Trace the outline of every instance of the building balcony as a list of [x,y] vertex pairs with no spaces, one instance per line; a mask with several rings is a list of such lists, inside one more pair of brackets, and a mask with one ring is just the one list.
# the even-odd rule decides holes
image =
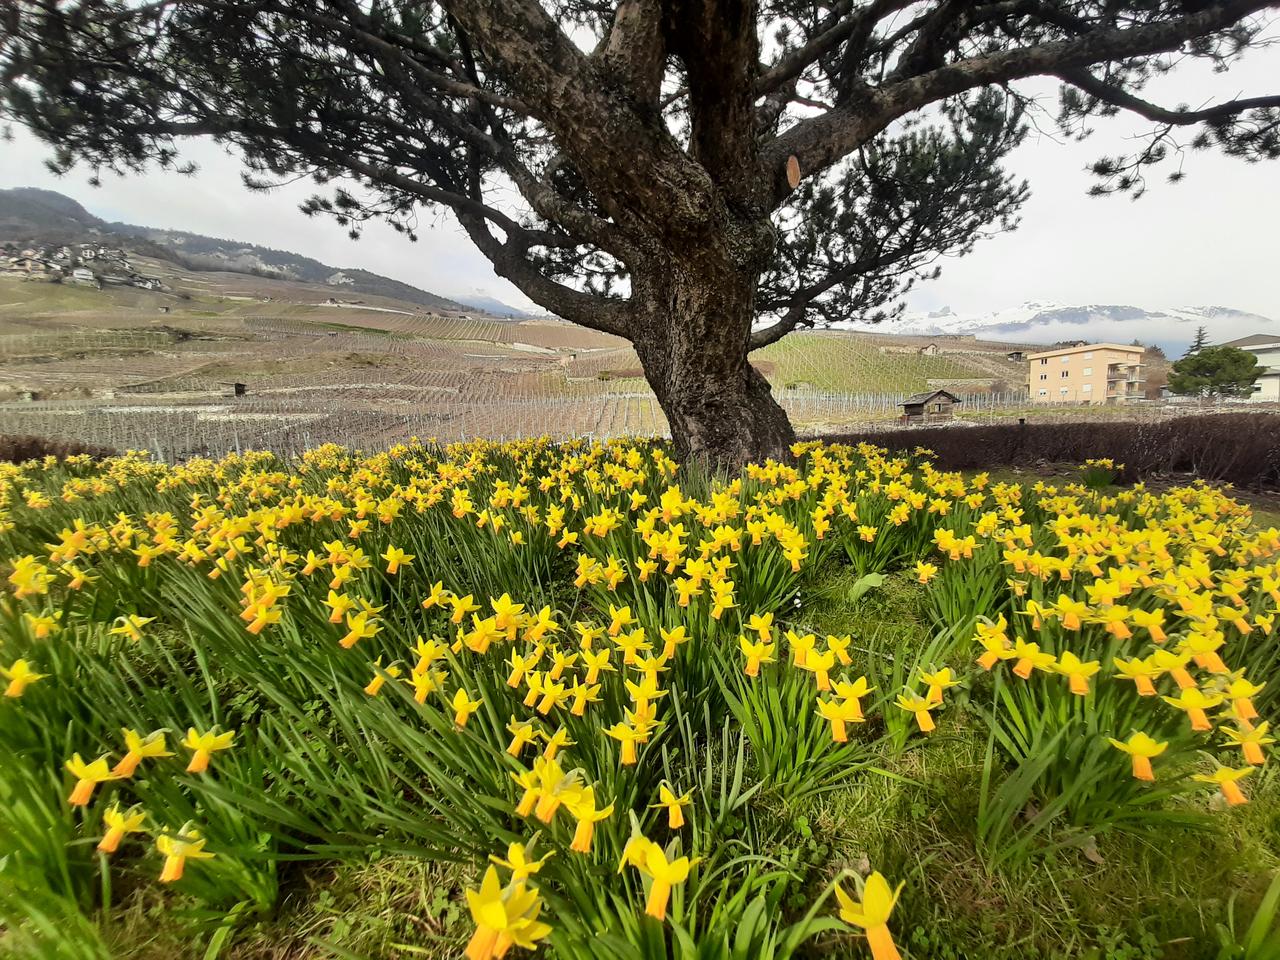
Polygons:
[[1145,382],[1145,378],[1142,374],[1140,369],[1128,368],[1123,368],[1117,369],[1109,368],[1106,377],[1108,383],[1115,382]]

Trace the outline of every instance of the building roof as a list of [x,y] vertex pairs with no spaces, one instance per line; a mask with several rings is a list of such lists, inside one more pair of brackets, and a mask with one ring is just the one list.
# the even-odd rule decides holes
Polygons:
[[958,397],[945,390],[935,390],[908,396],[900,405],[909,405],[922,404],[926,403],[933,398],[940,395],[948,397],[953,403],[960,403],[963,401]]
[[1242,348],[1280,343],[1280,334],[1269,335],[1267,334],[1256,334],[1219,344],[1223,346]]
[[1144,352],[1145,348],[1129,344],[1105,343],[1089,343],[1078,346],[1061,348],[1026,354],[1027,360],[1054,356],[1106,349],[1140,353]]

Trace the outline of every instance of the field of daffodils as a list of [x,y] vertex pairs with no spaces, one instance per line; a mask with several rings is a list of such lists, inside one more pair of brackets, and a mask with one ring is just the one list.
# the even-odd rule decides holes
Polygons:
[[[940,957],[1276,958],[1280,793],[1270,772],[1270,717],[1279,702],[1280,530],[1261,528],[1232,493],[1201,484],[1157,489],[1116,485],[1117,466],[1093,460],[1066,484],[1017,484],[935,470],[925,450],[897,457],[870,446],[796,445],[793,459],[718,478],[677,466],[660,442],[415,442],[372,454],[324,445],[289,463],[259,452],[167,466],[138,453],[98,462],[79,457],[0,467],[0,953],[16,956],[409,956],[635,958]],[[319,877],[379,863],[434,865],[437,916],[406,916],[375,952],[342,945],[365,905],[286,952],[270,953],[269,938],[300,924]]]

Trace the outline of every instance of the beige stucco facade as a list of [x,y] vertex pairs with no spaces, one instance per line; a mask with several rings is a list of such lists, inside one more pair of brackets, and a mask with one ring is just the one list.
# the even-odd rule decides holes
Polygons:
[[1117,344],[1101,343],[1034,353],[1028,356],[1028,394],[1032,403],[1119,404],[1145,399],[1145,384],[1142,348]]

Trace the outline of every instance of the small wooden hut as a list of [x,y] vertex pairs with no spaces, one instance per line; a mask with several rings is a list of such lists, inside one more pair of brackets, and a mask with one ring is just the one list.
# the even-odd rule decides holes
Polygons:
[[945,390],[935,390],[910,396],[902,402],[904,423],[913,424],[933,423],[947,421],[953,419],[953,408],[962,402],[959,398]]

